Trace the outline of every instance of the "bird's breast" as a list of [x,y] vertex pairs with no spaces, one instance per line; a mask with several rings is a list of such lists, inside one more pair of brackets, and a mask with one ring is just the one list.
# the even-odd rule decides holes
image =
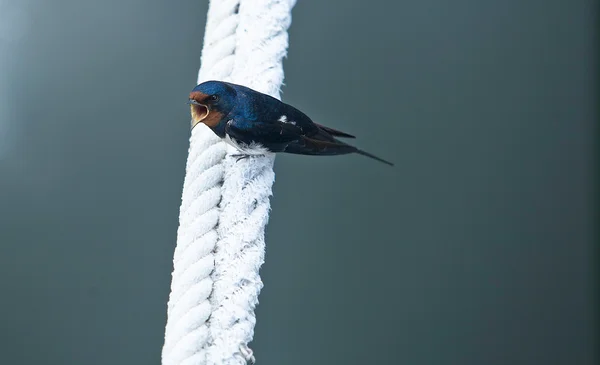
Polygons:
[[255,142],[247,143],[243,142],[231,137],[229,134],[226,134],[224,141],[235,148],[243,154],[252,155],[263,155],[269,152],[267,148],[260,144]]

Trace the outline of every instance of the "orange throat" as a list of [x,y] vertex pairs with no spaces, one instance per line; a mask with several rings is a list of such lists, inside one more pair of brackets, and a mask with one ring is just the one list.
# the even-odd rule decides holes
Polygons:
[[196,126],[197,124],[202,122],[206,120],[210,113],[209,109],[204,105],[198,105],[192,104],[190,106],[192,121],[192,128]]

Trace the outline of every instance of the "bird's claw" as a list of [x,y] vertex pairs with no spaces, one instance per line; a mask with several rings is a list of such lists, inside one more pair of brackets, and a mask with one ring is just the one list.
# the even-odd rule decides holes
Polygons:
[[236,162],[240,162],[239,161],[250,157],[250,155],[246,154],[232,154],[231,156],[232,158],[236,158]]
[[246,159],[250,157],[262,157],[265,155],[259,155],[241,154],[233,154],[229,156],[233,157],[231,158],[236,158],[236,162],[238,162],[241,160]]

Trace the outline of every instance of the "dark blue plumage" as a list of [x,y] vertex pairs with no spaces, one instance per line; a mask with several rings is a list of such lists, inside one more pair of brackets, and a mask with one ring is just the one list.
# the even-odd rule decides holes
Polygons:
[[240,155],[259,155],[269,152],[283,152],[308,155],[334,155],[358,153],[390,165],[394,165],[389,162],[341,141],[335,138],[355,138],[354,136],[315,123],[301,111],[270,96],[240,85],[216,81],[207,81],[195,87],[190,94],[189,99],[192,117],[192,128],[199,123],[204,123],[217,135],[240,150]]

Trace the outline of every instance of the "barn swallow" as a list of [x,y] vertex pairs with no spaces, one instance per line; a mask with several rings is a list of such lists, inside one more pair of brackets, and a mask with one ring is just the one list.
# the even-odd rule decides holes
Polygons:
[[299,110],[270,96],[240,85],[218,81],[207,81],[196,86],[189,95],[189,102],[191,109],[192,129],[201,122],[209,127],[215,134],[241,152],[236,156],[243,158],[270,153],[283,152],[306,155],[337,155],[357,153],[392,166],[392,163],[341,141],[336,138],[356,138],[351,135],[316,123]]

